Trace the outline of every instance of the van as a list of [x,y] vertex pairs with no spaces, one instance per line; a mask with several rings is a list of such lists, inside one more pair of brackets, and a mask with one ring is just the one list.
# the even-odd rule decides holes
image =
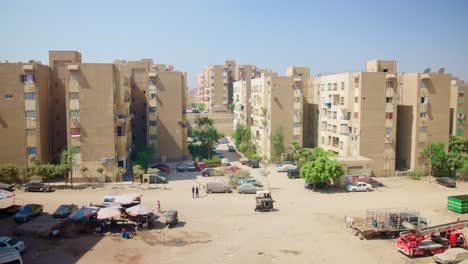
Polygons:
[[4,247],[0,248],[0,264],[23,264],[23,262],[20,253],[13,247],[7,247],[3,248]]
[[228,186],[222,182],[210,182],[206,184],[206,192],[209,193],[228,193],[232,192],[232,189]]

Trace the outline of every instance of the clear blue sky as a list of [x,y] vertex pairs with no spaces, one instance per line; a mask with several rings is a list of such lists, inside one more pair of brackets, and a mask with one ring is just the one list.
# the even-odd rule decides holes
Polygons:
[[85,0],[73,1],[5,0],[0,2],[0,60],[23,61],[34,59],[47,63],[48,50],[77,50],[82,52],[84,62],[111,62],[115,59],[138,60],[142,58],[151,58],[157,63],[174,64],[179,70],[188,72],[190,86],[194,85],[195,75],[206,64],[222,64],[225,59],[234,59],[240,64],[255,64],[263,68],[270,68],[283,75],[287,66],[310,66],[312,75],[322,72],[362,71],[366,59],[396,59],[399,72],[419,72],[430,66],[434,70],[444,67],[455,76],[468,80],[468,0],[425,1],[421,0],[365,1],[295,1],[260,0],[214,1],[135,1],[115,1]]

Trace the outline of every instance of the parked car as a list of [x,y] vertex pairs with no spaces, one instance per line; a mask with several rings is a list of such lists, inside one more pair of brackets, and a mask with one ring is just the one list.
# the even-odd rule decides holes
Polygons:
[[206,192],[209,193],[231,193],[232,191],[232,189],[228,186],[225,184],[221,182],[210,182],[206,184]]
[[297,166],[293,164],[283,164],[285,165],[277,166],[277,171],[280,172],[287,172],[289,170],[297,169]]
[[41,214],[43,211],[43,206],[39,204],[28,204],[21,207],[21,208],[15,216],[14,218],[15,222],[26,222]]
[[199,113],[201,112],[197,109],[192,109],[192,113]]
[[0,237],[0,248],[12,248],[16,249],[19,253],[21,253],[25,250],[25,246],[24,242],[11,237]]
[[288,170],[287,174],[288,178],[292,179],[295,178],[300,178],[299,171],[298,169],[291,169],[289,170]]
[[170,167],[166,164],[154,164],[156,165],[151,165],[150,168],[155,168],[159,169],[159,170],[169,174],[170,172]]
[[443,177],[441,178],[437,178],[436,181],[438,184],[448,187],[455,188],[456,186],[456,181],[454,179],[447,177]]
[[54,213],[53,216],[55,218],[65,218],[75,210],[79,208],[74,204],[62,204],[64,205],[60,205]]
[[151,174],[149,177],[149,183],[152,184],[168,183],[167,178],[158,174]]
[[187,171],[192,172],[196,171],[197,169],[195,165],[194,164],[191,164],[187,165]]
[[315,188],[318,189],[324,189],[328,187],[328,183],[326,182],[316,182],[318,183],[310,182],[305,182],[304,184],[304,188],[308,189],[312,189],[314,188],[314,184],[315,184]]
[[248,178],[244,180],[243,179],[242,184],[251,184],[258,187],[263,187],[263,186],[261,182],[256,180],[255,178]]
[[246,165],[247,164],[249,160],[247,158],[243,157],[239,159],[239,161],[242,165]]
[[201,175],[204,177],[211,176],[215,176],[216,174],[216,170],[212,168],[206,168],[201,171]]
[[236,151],[234,146],[229,145],[228,147],[228,151],[231,152],[235,152]]
[[217,154],[217,155],[220,159],[224,159],[225,158],[224,155],[220,154]]
[[11,191],[9,192],[14,191],[14,185],[12,184],[8,184],[0,182],[0,190]]
[[345,186],[345,189],[350,192],[361,191],[371,191],[372,189],[372,185],[364,182],[356,182],[352,184],[350,184]]
[[201,171],[206,168],[206,166],[204,162],[197,162],[196,165],[195,164],[197,170]]
[[29,182],[27,183],[22,185],[22,189],[27,192],[30,191],[44,192],[48,192],[52,191],[52,188],[49,186],[45,184],[38,182]]
[[221,161],[221,165],[224,166],[230,166],[230,163],[228,159],[226,158],[222,158]]
[[237,188],[238,193],[247,194],[256,194],[257,191],[259,190],[261,190],[252,184],[250,183],[245,183],[241,185]]
[[224,170],[225,171],[231,173],[233,173],[242,169],[238,168],[240,167],[234,166],[227,166],[229,167],[225,167]]
[[15,248],[9,247],[4,247],[6,248],[0,247],[0,263],[8,263],[8,264],[12,263],[19,264],[23,264],[22,258],[19,252]]
[[165,224],[168,225],[169,228],[176,226],[178,222],[178,211],[176,210],[169,210],[168,212],[167,210]]
[[229,144],[229,140],[226,138],[220,138],[219,140],[218,138],[218,143],[223,144]]
[[451,249],[447,249],[444,253],[434,255],[433,259],[436,263],[443,264],[451,264],[460,263],[466,259],[468,259],[468,252],[466,249],[460,248],[449,248]]
[[247,160],[249,161],[245,164],[248,166],[254,168],[259,168],[259,165],[258,161],[254,160]]
[[295,162],[291,161],[285,161],[279,164],[277,164],[277,167],[279,167],[287,164],[296,165]]
[[187,165],[185,164],[177,164],[176,169],[176,171],[181,172],[183,172],[187,170]]

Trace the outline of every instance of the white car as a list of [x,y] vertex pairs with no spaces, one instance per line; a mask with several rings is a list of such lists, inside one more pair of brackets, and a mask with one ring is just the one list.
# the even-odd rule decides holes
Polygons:
[[372,185],[369,184],[364,182],[355,182],[355,183],[347,185],[346,185],[345,189],[348,191],[352,192],[359,191],[371,191],[372,189]]
[[221,161],[221,165],[224,166],[230,166],[230,163],[228,159],[226,158],[222,158]]
[[433,260],[437,263],[442,264],[446,264],[451,263],[449,264],[461,263],[465,263],[468,258],[468,251],[462,248],[449,248],[451,249],[447,249],[444,253],[434,255]]
[[277,169],[278,172],[286,172],[290,170],[297,169],[297,165],[291,164],[284,164],[277,167]]
[[25,250],[25,246],[24,242],[11,237],[0,237],[0,248],[14,248],[20,253],[24,251]]

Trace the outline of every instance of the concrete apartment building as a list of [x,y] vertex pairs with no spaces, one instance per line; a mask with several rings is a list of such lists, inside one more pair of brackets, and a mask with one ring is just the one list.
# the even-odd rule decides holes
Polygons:
[[468,125],[466,121],[466,116],[465,116],[468,112],[468,104],[464,103],[465,94],[468,94],[468,84],[462,80],[452,79],[451,83],[450,94],[450,126],[449,131],[450,135],[455,136],[468,136]]
[[50,68],[38,62],[32,61],[28,63],[0,63],[0,163],[11,163],[24,165],[38,163],[48,163],[51,157],[50,144],[51,139],[49,117],[49,94]]
[[274,157],[273,148],[271,140],[271,136],[280,131],[282,131],[284,139],[285,152],[290,151],[292,141],[299,141],[302,146],[302,91],[304,83],[309,76],[309,72],[308,68],[292,68],[286,73],[291,76],[280,76],[270,73],[263,73],[260,78],[256,78],[251,81],[252,89],[249,103],[252,108],[251,118],[252,122],[251,130],[253,143],[254,143],[258,154],[264,159],[268,161],[273,161]]
[[[365,72],[353,72],[324,75],[313,78],[307,90],[304,109],[309,112],[305,115],[304,131],[310,131],[314,124],[317,128],[317,134],[312,134],[312,138],[304,142],[304,146],[318,146],[344,157],[365,157],[374,161],[369,166],[375,176],[389,176],[394,175],[396,169],[407,169],[424,168],[422,157],[422,150],[428,141],[448,143],[449,110],[445,107],[449,104],[449,93],[442,94],[449,89],[450,74],[398,74],[395,61],[372,60],[367,62]],[[429,132],[435,136],[428,137]]]

